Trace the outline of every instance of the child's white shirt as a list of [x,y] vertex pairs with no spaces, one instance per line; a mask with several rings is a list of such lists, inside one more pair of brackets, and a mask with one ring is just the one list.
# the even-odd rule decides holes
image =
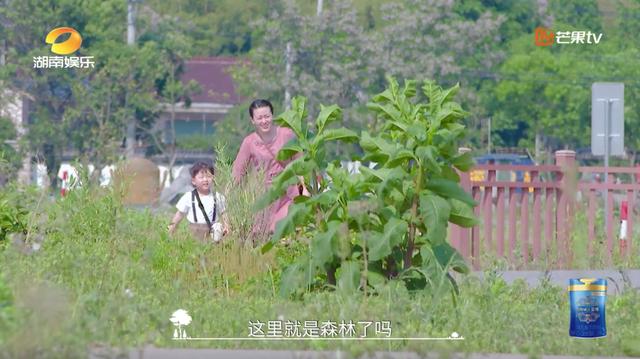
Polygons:
[[[176,205],[176,207],[180,212],[184,213],[190,223],[196,223],[205,224],[207,223],[203,215],[202,211],[199,207],[197,199],[194,198],[195,211],[197,222],[194,219],[192,201],[192,192],[186,192],[180,199]],[[207,195],[198,194],[209,219],[211,221],[213,217],[214,203],[213,199],[214,199],[213,193],[212,191]],[[216,216],[215,221],[211,223],[221,223],[221,216],[224,212],[226,208],[225,197],[221,194],[215,191],[216,205]]]

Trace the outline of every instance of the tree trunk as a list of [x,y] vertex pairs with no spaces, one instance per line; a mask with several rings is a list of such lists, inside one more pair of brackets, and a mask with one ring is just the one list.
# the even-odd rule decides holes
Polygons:
[[336,285],[336,266],[332,265],[327,269],[327,280],[330,285]]
[[[52,144],[45,144],[43,147],[45,165],[47,169],[47,177],[49,181],[49,188],[53,189],[57,188],[58,183],[57,178],[57,171],[60,164],[59,156],[56,156],[56,147]],[[47,184],[44,185],[47,186]]]

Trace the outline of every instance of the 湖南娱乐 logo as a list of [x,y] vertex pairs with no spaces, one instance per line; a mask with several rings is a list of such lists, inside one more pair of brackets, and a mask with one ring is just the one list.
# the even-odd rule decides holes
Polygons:
[[33,56],[33,67],[37,69],[52,68],[94,68],[94,63],[93,56],[68,56],[73,54],[80,49],[83,41],[82,37],[76,29],[69,27],[59,27],[50,31],[45,38],[45,43],[50,44],[50,51],[57,56]]
[[[78,31],[70,27],[60,27],[50,31],[46,37],[45,42],[52,45],[51,47],[51,51],[56,54],[61,55],[68,55],[73,53],[78,50],[81,46],[82,42],[82,38]],[[69,38],[62,42],[56,43],[56,41],[62,34],[70,34]]]

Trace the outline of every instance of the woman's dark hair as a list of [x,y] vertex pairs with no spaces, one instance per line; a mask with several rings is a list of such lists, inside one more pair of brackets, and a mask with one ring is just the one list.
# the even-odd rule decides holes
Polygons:
[[249,113],[251,118],[253,118],[253,114],[254,110],[260,108],[265,107],[269,107],[272,115],[273,113],[273,106],[268,100],[262,99],[257,99],[253,101],[249,107]]
[[207,170],[208,171],[213,175],[214,175],[214,167],[208,163],[200,161],[200,162],[195,163],[190,169],[190,173],[192,178],[195,178],[198,173],[203,170]]

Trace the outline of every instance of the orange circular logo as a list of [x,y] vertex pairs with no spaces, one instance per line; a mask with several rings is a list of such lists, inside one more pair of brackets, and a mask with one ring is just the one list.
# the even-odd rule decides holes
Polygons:
[[[61,55],[65,55],[72,54],[80,48],[82,42],[82,38],[78,32],[74,29],[69,27],[60,27],[55,29],[54,29],[48,33],[45,40],[47,44],[52,44],[51,49],[53,53]],[[59,43],[55,43],[56,39],[61,35],[66,34],[67,32],[71,35],[66,41]]]

